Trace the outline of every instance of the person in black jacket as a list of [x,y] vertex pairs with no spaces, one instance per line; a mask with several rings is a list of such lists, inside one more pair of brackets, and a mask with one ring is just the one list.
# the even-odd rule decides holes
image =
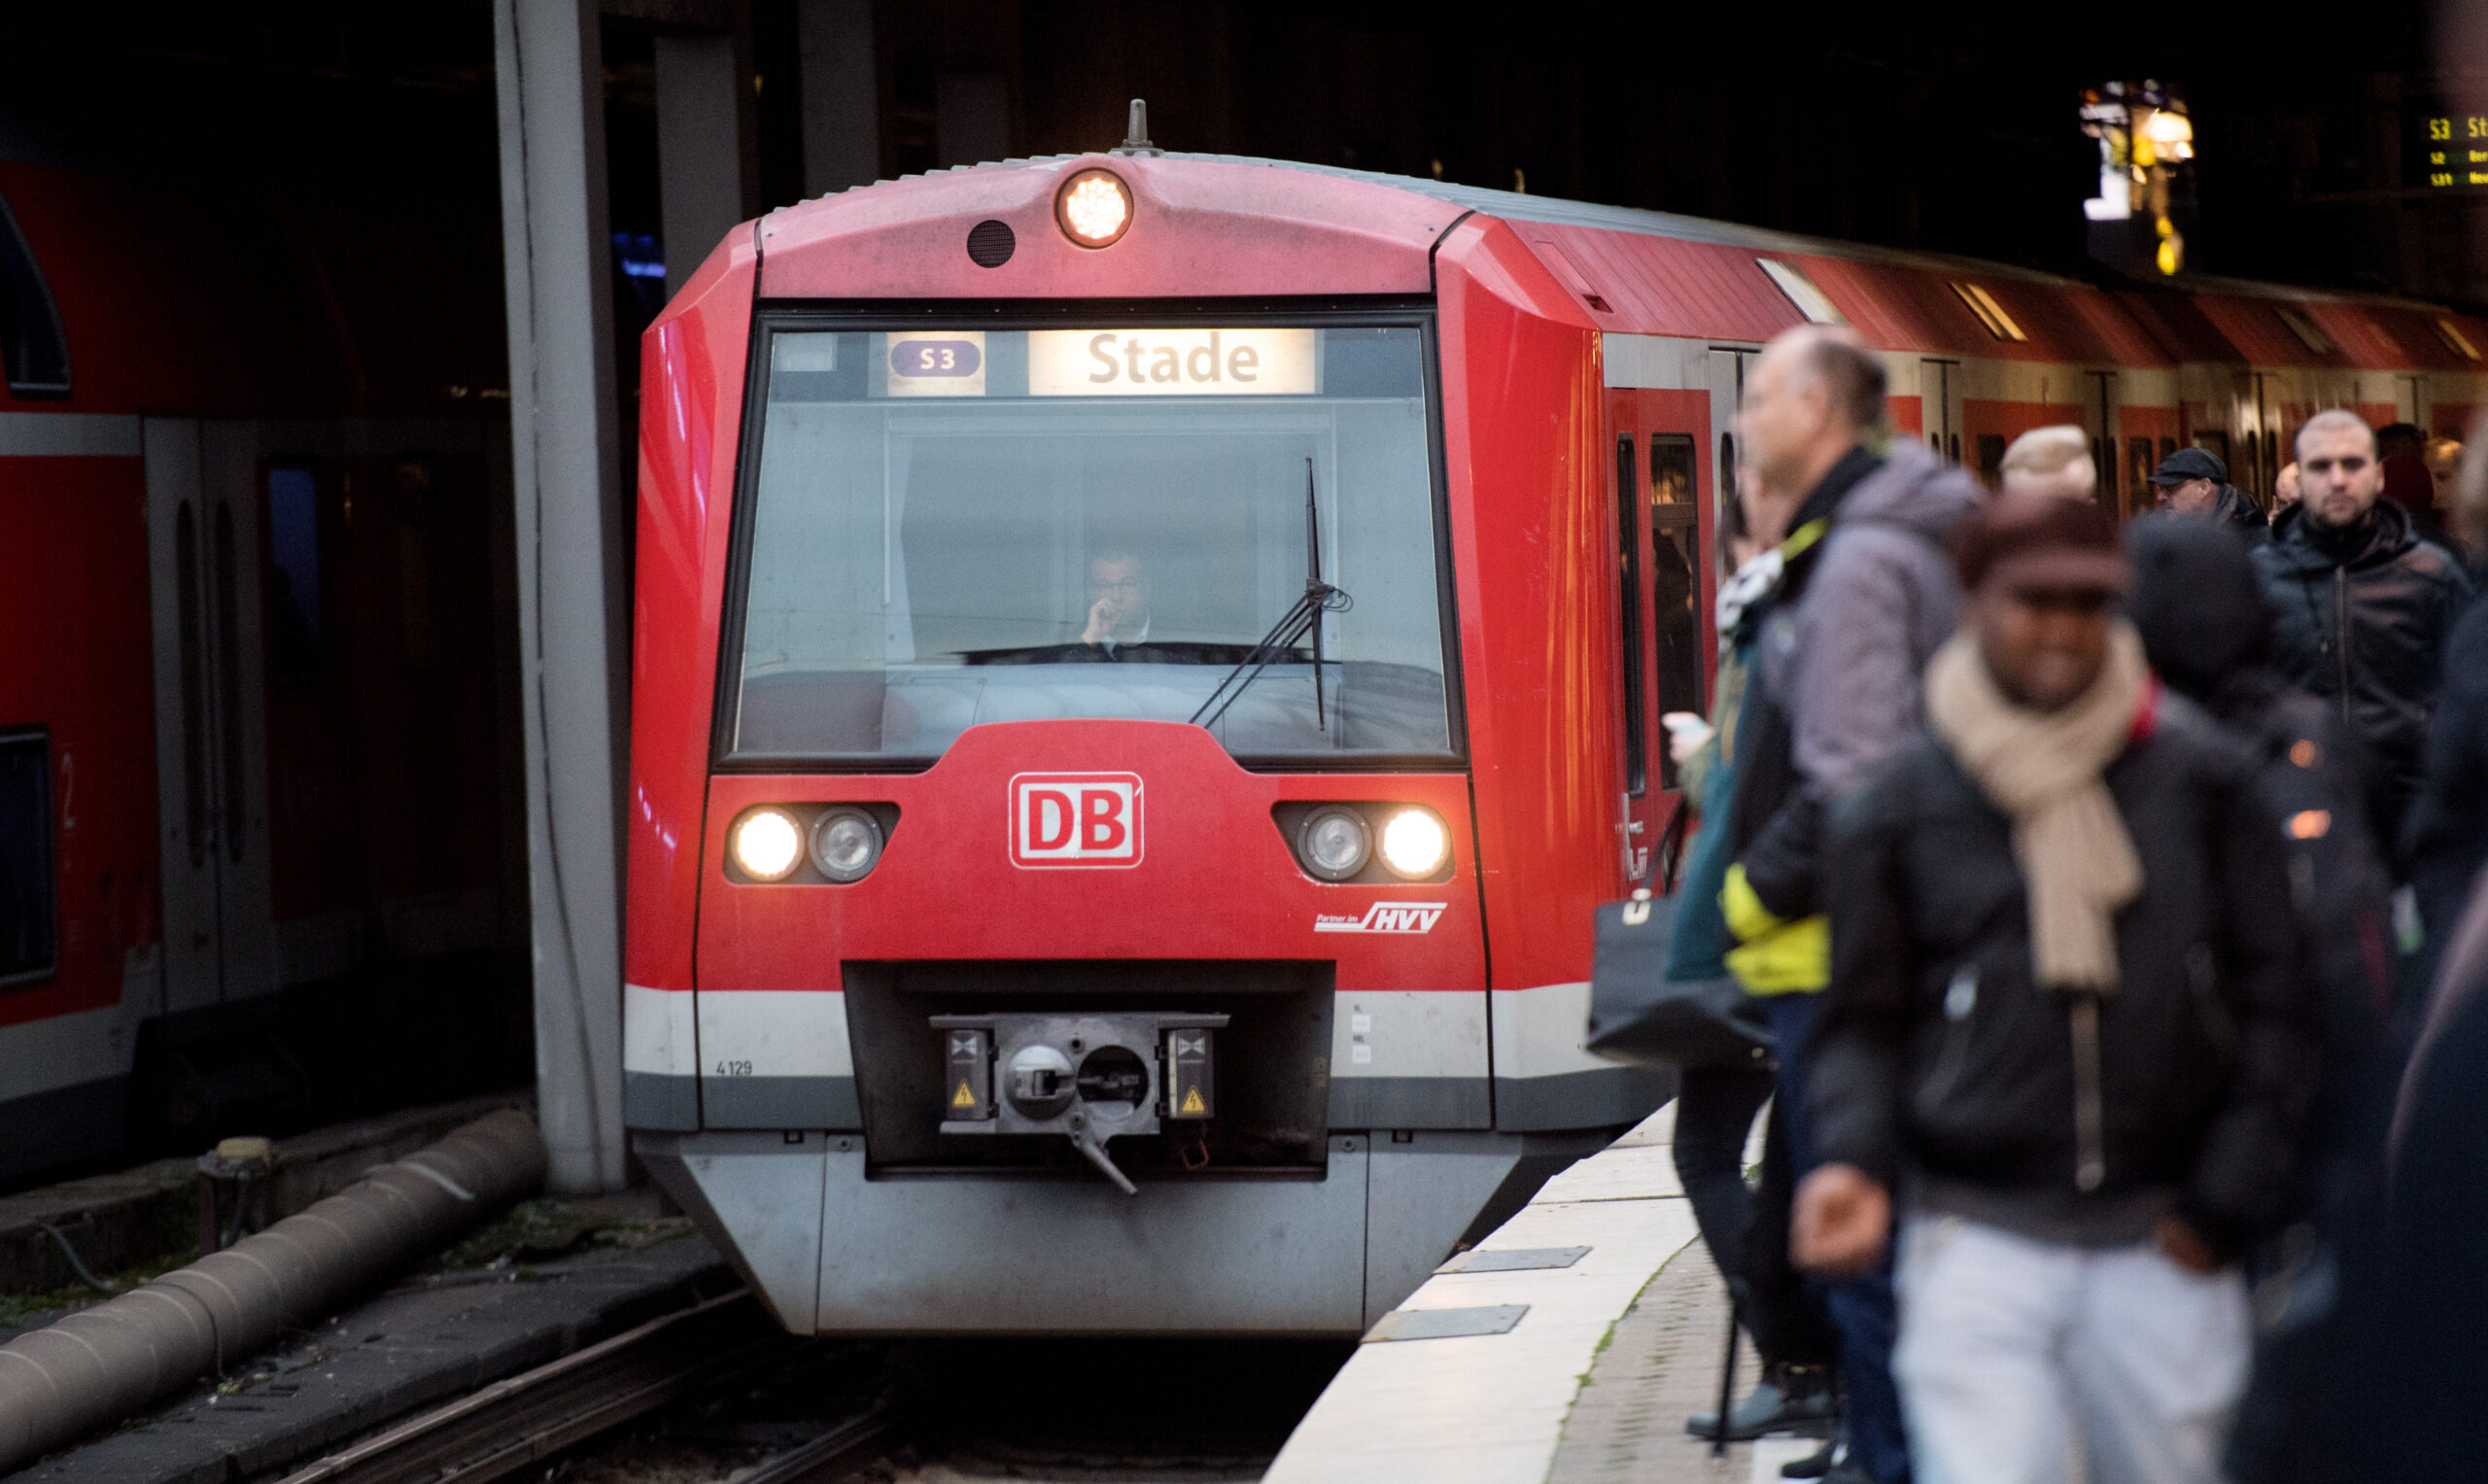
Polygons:
[[2144,522],[2127,529],[2126,545],[2136,575],[2126,607],[2155,671],[2168,686],[2201,707],[2244,744],[2256,768],[2259,790],[2289,856],[2293,896],[2323,994],[2327,1076],[2312,1122],[2328,1158],[2338,1160],[2374,1127],[2379,1109],[2355,1107],[2382,1083],[2391,1017],[2390,882],[2365,822],[2360,781],[2336,715],[2274,670],[2276,623],[2263,596],[2249,548],[2217,527],[2179,522]]
[[2255,554],[2279,628],[2282,672],[2333,707],[2361,747],[2368,818],[2383,848],[2392,851],[2422,772],[2422,752],[2437,695],[2446,636],[2471,594],[2471,584],[2450,552],[2417,535],[2405,511],[2378,498],[2383,486],[2372,432],[2357,415],[2337,409],[2316,414],[2297,436],[2302,500],[2276,527],[2273,541]]
[[[2428,945],[2427,960],[2436,960],[2488,861],[2488,604],[2474,603],[2457,620],[2446,642],[2442,686],[2426,748],[2423,778],[2404,826],[2402,847]],[[2458,536],[2471,554],[2488,553],[2488,414],[2475,423],[2455,487],[2452,513]]]
[[2066,1479],[2073,1437],[2094,1484],[2208,1484],[2248,1365],[2248,1301],[2235,1261],[2268,1222],[2290,1180],[2315,1059],[2314,1017],[2284,860],[2249,757],[2193,706],[2162,691],[2111,600],[2129,574],[2112,524],[2096,507],[2007,497],[1971,521],[1956,549],[1969,604],[1962,634],[1928,668],[1927,731],[1831,811],[1823,875],[1835,963],[1811,1047],[1811,1116],[1821,1164],[1800,1187],[1792,1241],[1798,1261],[1834,1273],[1879,1261],[1900,1198],[1898,1378],[1919,1484],[2037,1484]]

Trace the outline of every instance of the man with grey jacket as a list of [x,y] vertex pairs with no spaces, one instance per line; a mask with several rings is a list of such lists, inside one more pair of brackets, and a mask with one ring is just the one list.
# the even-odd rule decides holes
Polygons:
[[[1800,1176],[1814,1162],[1804,1113],[1805,1045],[1818,994],[1829,981],[1829,936],[1816,892],[1824,807],[1918,732],[1922,719],[1920,673],[1954,629],[1961,596],[1944,542],[1986,497],[1976,480],[1908,438],[1883,439],[1885,378],[1882,360],[1846,327],[1805,326],[1783,333],[1758,358],[1737,421],[1743,452],[1771,488],[1807,491],[1790,522],[1781,578],[1755,618],[1759,636],[1740,743],[1743,771],[1728,826],[1734,857],[1721,906],[1740,946],[1727,956],[1730,970],[1770,1008],[1779,1053],[1780,1105]],[[1840,1332],[1849,1455],[1831,1477],[1898,1484],[1909,1472],[1898,1399],[1887,1369],[1893,1324],[1888,1273],[1876,1272],[1830,1287],[1825,1297]]]

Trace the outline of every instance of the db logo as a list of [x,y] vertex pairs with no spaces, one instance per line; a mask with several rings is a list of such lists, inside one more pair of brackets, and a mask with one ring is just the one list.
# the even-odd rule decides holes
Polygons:
[[1140,777],[1127,773],[1020,774],[1009,780],[1012,864],[1023,868],[1120,868],[1139,865],[1143,851]]

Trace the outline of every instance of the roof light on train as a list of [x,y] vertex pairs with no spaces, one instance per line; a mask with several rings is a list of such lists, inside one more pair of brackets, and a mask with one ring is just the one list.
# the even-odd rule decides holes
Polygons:
[[1441,869],[1448,857],[1450,843],[1447,829],[1440,817],[1428,809],[1411,807],[1393,814],[1383,826],[1380,849],[1386,867],[1400,878],[1414,880],[1431,876]]
[[832,880],[844,883],[860,880],[874,868],[883,847],[883,835],[879,822],[863,810],[846,805],[825,811],[814,822],[810,833],[810,849],[813,865]]
[[1355,877],[1365,867],[1371,854],[1371,835],[1364,817],[1353,810],[1331,806],[1307,815],[1297,833],[1297,852],[1307,872],[1323,880],[1339,881]]
[[1099,168],[1084,169],[1069,178],[1057,191],[1055,210],[1057,221],[1066,235],[1079,246],[1103,249],[1118,240],[1129,225],[1133,214],[1131,193],[1125,183],[1111,171]]
[[802,858],[804,847],[803,835],[794,818],[785,811],[773,807],[765,807],[752,811],[735,823],[731,833],[731,846],[736,862],[746,875],[760,881],[776,881],[790,874]]

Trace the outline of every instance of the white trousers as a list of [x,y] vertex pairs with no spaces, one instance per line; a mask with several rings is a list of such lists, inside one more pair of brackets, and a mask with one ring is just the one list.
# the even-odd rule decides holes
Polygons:
[[1907,1416],[1915,1484],[2218,1484],[2220,1454],[2247,1376],[2251,1349],[2244,1280],[2233,1269],[2206,1277],[2182,1269],[2151,1243],[2093,1250],[2044,1243],[1957,1218],[1936,1216],[1904,1224],[1896,1272],[1899,1329],[1891,1364]]

